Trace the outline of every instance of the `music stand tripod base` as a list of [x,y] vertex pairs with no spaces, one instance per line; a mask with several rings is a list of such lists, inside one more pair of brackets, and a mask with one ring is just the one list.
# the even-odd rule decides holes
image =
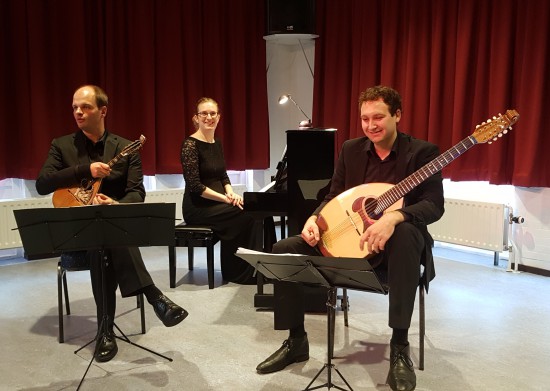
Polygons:
[[[101,293],[103,304],[103,315],[99,325],[98,326],[98,330],[95,338],[78,349],[73,353],[77,354],[81,350],[95,341],[97,342],[92,356],[85,371],[77,388],[78,391],[83,383],[86,376],[93,362],[98,356],[100,343],[98,343],[102,338],[110,333],[109,326],[109,318],[107,314],[107,310],[105,288],[105,263],[108,262],[103,249],[99,249],[99,258],[101,266],[100,271],[102,282]],[[171,362],[174,360],[148,348],[133,342],[126,336],[113,320],[113,325],[120,333],[124,337],[114,336],[118,339],[163,358]]]
[[[332,368],[339,376],[351,391],[354,391],[339,371],[332,363],[334,339],[336,296],[337,287],[374,291],[386,294],[387,292],[382,286],[378,277],[370,264],[366,259],[350,258],[340,258],[317,256],[286,254],[270,254],[239,248],[236,254],[250,264],[265,277],[281,281],[292,281],[308,285],[321,286],[328,288],[327,311],[328,322],[327,329],[327,362],[308,385],[304,391],[313,390],[326,387],[349,391],[332,383]],[[310,387],[326,368],[329,380],[324,385]]]
[[[353,391],[351,386],[332,362],[332,348],[334,341],[335,310],[336,306],[336,287],[330,287],[327,294],[327,346],[327,361],[304,390],[305,391],[314,390],[322,388],[327,388],[329,389],[334,388],[343,391]],[[332,383],[332,370],[336,371],[341,380],[345,383],[348,388],[348,390]],[[327,382],[318,386],[311,387],[316,380],[326,369],[327,371]]]
[[[135,203],[133,204],[101,205],[67,208],[43,208],[14,210],[14,214],[25,250],[29,255],[38,254],[54,254],[65,251],[97,250],[100,257],[100,268],[102,285],[101,290],[104,312],[95,338],[79,349],[75,353],[95,341],[99,341],[102,336],[109,332],[105,293],[105,249],[116,247],[173,246],[175,238],[175,203]],[[133,342],[113,323],[124,337],[116,337],[126,342],[172,362],[172,359]],[[99,344],[96,344],[93,355],[77,389],[81,386],[93,360],[97,357]]]

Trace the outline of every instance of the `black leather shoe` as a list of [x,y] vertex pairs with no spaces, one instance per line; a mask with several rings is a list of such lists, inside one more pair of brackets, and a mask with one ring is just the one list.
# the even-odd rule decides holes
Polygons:
[[309,346],[307,336],[307,334],[299,338],[290,338],[284,341],[281,347],[264,361],[258,365],[256,369],[258,373],[265,374],[280,371],[290,364],[305,361],[309,359]]
[[118,349],[115,336],[112,334],[106,334],[101,337],[97,343],[96,347],[97,351],[96,358],[95,358],[97,362],[105,362],[109,361],[115,357],[118,351]]
[[182,321],[188,316],[188,312],[181,307],[174,303],[168,298],[166,296],[162,295],[155,301],[151,303],[157,316],[163,323],[166,327],[170,327],[174,326],[178,324]]
[[416,376],[413,367],[413,363],[410,358],[409,349],[409,344],[401,345],[390,343],[390,369],[387,378],[387,383],[393,391],[411,391],[415,390],[416,384]]

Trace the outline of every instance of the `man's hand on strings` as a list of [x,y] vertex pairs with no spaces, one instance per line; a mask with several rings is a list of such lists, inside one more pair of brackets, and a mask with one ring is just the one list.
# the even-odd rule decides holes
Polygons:
[[396,225],[404,221],[404,217],[403,214],[397,211],[391,211],[382,215],[380,219],[373,222],[365,231],[361,236],[359,245],[361,252],[366,248],[369,253],[378,253],[384,250],[385,245],[394,232]]
[[118,201],[115,200],[101,193],[98,193],[94,198],[92,204],[95,205],[103,205],[118,204]]
[[301,236],[306,243],[308,243],[311,247],[315,247],[318,243],[320,239],[319,227],[316,225],[317,216],[311,216],[306,222],[301,233]]

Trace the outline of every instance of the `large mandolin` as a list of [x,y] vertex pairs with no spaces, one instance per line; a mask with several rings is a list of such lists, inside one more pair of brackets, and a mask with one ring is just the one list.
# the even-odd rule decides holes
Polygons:
[[[92,204],[94,198],[98,193],[100,189],[102,181],[102,178],[94,178],[90,180],[83,180],[80,186],[65,188],[60,188],[53,193],[52,200],[54,207],[61,207],[82,206]],[[142,147],[146,140],[145,136],[141,135],[139,139],[127,145],[123,150],[107,163],[112,168],[119,160],[136,152]]]
[[424,181],[439,171],[476,144],[495,141],[504,134],[519,120],[519,114],[514,110],[507,110],[506,115],[501,115],[476,126],[474,133],[463,140],[395,185],[384,183],[363,184],[347,190],[330,201],[322,208],[317,220],[321,237],[318,246],[320,250],[325,256],[338,257],[364,258],[370,255],[366,245],[362,252],[359,247],[359,239],[364,231],[385,212],[401,208],[403,201],[402,197]]

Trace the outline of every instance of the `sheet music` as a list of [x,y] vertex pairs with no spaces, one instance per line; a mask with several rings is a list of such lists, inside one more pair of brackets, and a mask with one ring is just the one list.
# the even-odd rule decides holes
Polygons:
[[235,254],[237,255],[241,254],[246,255],[246,254],[259,255],[266,254],[264,255],[275,256],[306,256],[302,254],[287,253],[281,254],[277,254],[267,253],[259,251],[239,247],[236,252]]

